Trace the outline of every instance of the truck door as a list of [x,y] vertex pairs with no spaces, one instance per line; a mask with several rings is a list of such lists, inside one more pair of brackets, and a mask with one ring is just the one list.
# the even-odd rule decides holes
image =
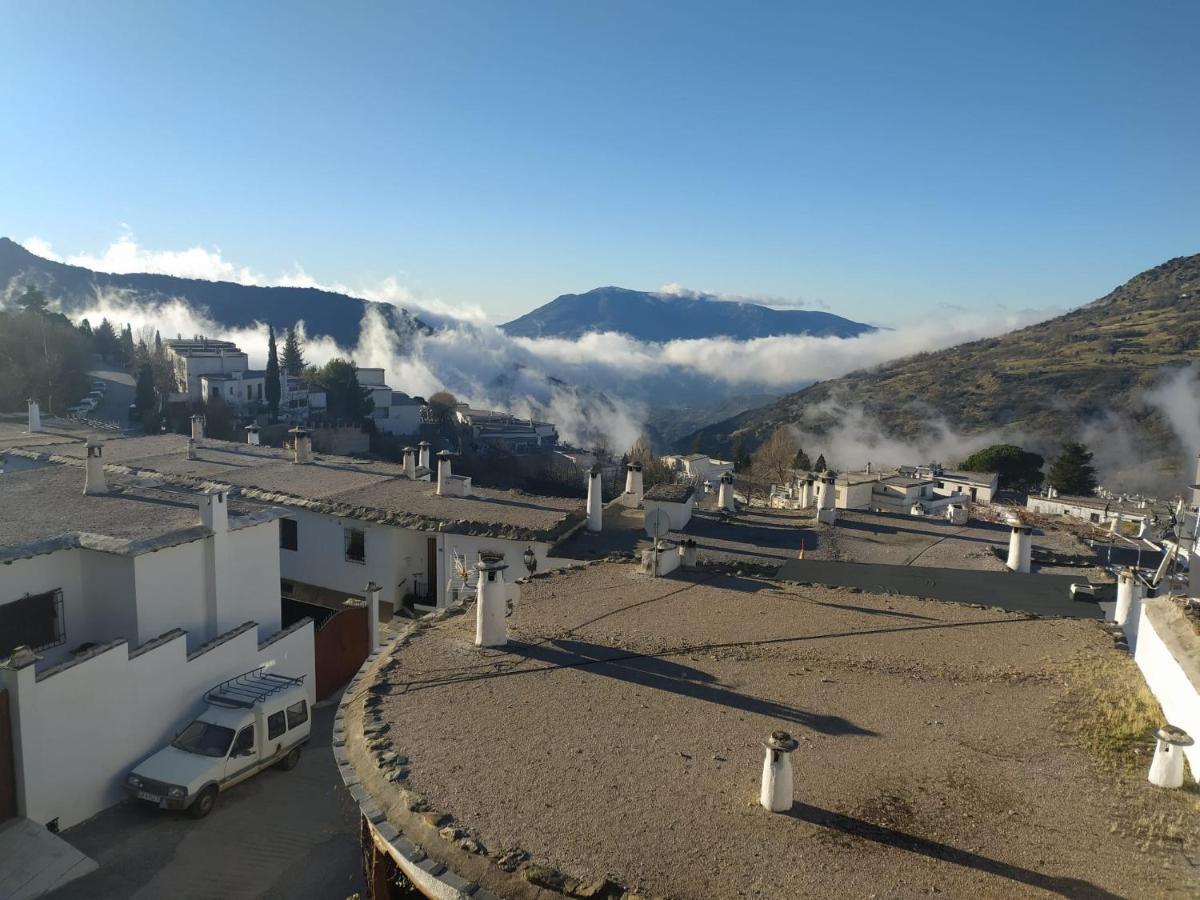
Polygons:
[[258,761],[258,751],[255,739],[255,726],[251,723],[240,730],[234,740],[227,760],[225,777],[227,781],[237,777],[253,767]]

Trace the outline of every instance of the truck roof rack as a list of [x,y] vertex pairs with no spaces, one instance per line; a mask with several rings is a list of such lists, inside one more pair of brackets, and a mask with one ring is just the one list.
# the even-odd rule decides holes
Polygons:
[[303,684],[304,677],[291,677],[265,671],[265,666],[260,666],[255,669],[219,683],[205,693],[205,699],[208,703],[229,708],[251,708],[271,696],[289,688]]

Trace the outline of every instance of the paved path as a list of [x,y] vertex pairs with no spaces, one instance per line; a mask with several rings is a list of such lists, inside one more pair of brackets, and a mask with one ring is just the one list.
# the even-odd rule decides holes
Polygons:
[[99,863],[101,869],[48,896],[56,900],[124,900],[255,898],[339,900],[361,890],[357,808],[342,785],[329,744],[335,705],[315,709],[312,738],[297,768],[291,772],[267,770],[221,795],[212,814],[200,821],[138,803],[125,803],[65,832],[63,838]]
[[106,391],[104,396],[89,416],[96,419],[113,422],[121,426],[128,426],[128,407],[134,400],[135,389],[133,376],[122,370],[108,365],[97,360],[97,367],[88,372],[91,380],[106,382]]

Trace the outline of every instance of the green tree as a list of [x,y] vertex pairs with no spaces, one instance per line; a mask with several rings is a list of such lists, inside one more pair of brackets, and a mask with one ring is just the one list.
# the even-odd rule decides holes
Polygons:
[[817,459],[815,464],[813,467],[813,471],[820,473],[826,471],[828,467],[824,455],[820,454]]
[[793,464],[793,468],[803,471],[810,471],[812,468],[812,463],[809,457],[801,447],[797,452]]
[[42,291],[33,287],[29,287],[16,299],[16,303],[23,311],[38,314],[43,314],[47,312],[47,299]]
[[119,341],[113,326],[105,316],[97,327],[94,334],[94,342],[95,352],[106,360],[113,361],[118,351]]
[[1049,484],[1062,494],[1081,496],[1093,496],[1098,485],[1095,469],[1091,464],[1093,455],[1082,443],[1072,442],[1065,445],[1061,453],[1051,466],[1047,478]]
[[738,436],[731,447],[731,454],[734,465],[735,471],[741,472],[746,471],[751,467],[752,461],[749,453],[746,449],[743,437]]
[[1001,444],[990,446],[977,451],[962,461],[959,467],[964,470],[975,472],[996,472],[999,477],[999,487],[1019,491],[1028,491],[1037,488],[1044,479],[1042,468],[1045,461],[1042,456],[1011,444]]
[[154,351],[156,354],[162,352],[162,341],[161,336],[159,330],[156,329],[154,335]]
[[131,325],[127,324],[120,336],[119,345],[119,360],[126,368],[132,368],[136,359],[136,352]]
[[281,394],[280,369],[274,332],[273,327],[269,326],[268,356],[265,380],[265,393],[272,421],[277,419]]
[[357,378],[357,366],[352,362],[336,358],[319,368],[308,369],[310,383],[326,393],[326,409],[328,418],[334,422],[362,423],[369,417],[374,405],[370,395],[370,390],[361,386]]
[[156,396],[154,374],[151,365],[148,360],[139,367],[135,390],[135,405],[143,420],[155,410],[156,404]]
[[83,337],[89,340],[94,340],[94,335],[93,330],[89,320],[85,317],[80,322],[78,329]]
[[25,411],[25,400],[32,397],[40,401],[44,411],[59,412],[80,399],[89,389],[87,368],[91,355],[91,348],[85,336],[62,315],[12,309],[0,311],[0,411]]
[[298,378],[304,370],[305,364],[301,342],[294,327],[288,327],[282,357],[282,366],[287,375]]

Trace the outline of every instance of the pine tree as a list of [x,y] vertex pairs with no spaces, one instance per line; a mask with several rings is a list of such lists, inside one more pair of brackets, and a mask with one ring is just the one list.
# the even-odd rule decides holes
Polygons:
[[265,388],[266,397],[272,420],[277,419],[281,394],[280,369],[274,332],[273,327],[269,326],[268,360],[266,369]]
[[156,329],[154,337],[154,352],[157,354],[162,351],[162,342],[160,332]]
[[824,455],[820,453],[812,470],[816,472],[825,472],[827,468],[827,464]]
[[810,471],[813,465],[810,459],[803,449],[801,448],[797,451],[793,465],[793,468],[802,471]]
[[121,363],[127,367],[131,367],[134,364],[136,351],[134,343],[132,329],[131,325],[127,324],[120,337],[119,351]]
[[94,334],[95,351],[106,360],[112,361],[117,352],[119,343],[116,333],[106,316],[97,327]]
[[90,340],[94,337],[92,326],[87,318],[82,318],[78,327],[81,334],[86,338]]
[[148,361],[141,365],[138,374],[135,391],[135,405],[139,413],[143,418],[154,410],[156,403],[156,398],[153,372]]
[[1072,442],[1065,445],[1060,455],[1051,466],[1047,478],[1048,483],[1062,494],[1081,496],[1093,496],[1098,485],[1095,469],[1091,464],[1093,455],[1082,443]]
[[294,377],[299,377],[304,369],[305,363],[301,344],[294,327],[288,327],[282,358],[282,366],[287,375]]

